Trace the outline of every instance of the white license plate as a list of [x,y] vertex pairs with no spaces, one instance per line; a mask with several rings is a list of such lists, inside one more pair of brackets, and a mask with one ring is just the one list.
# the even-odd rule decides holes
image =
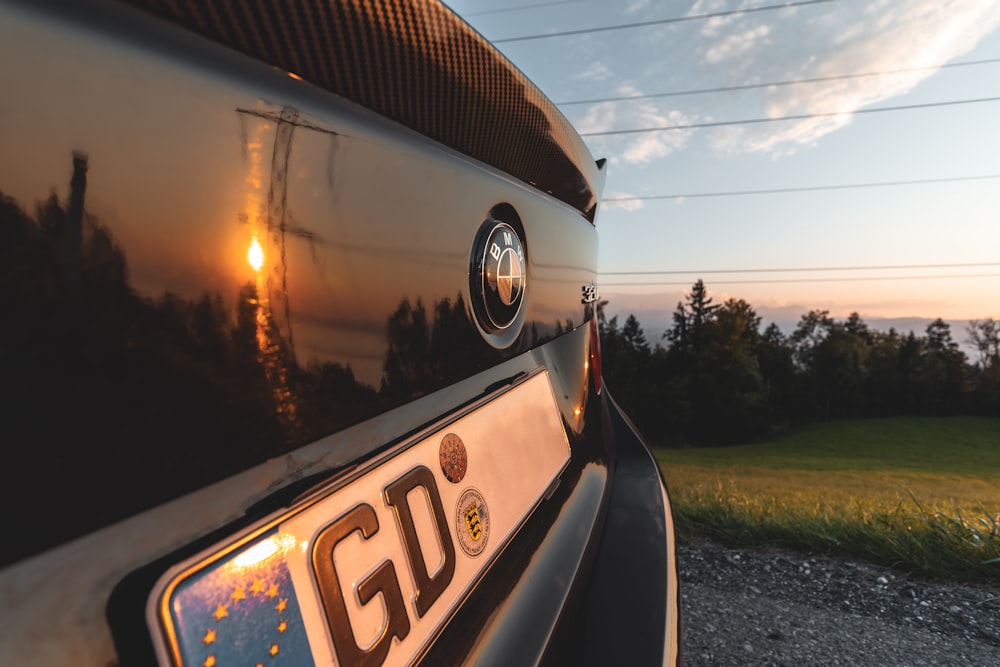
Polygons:
[[231,665],[407,665],[420,656],[486,568],[540,500],[569,460],[569,446],[546,372],[542,372],[425,436],[348,482],[172,568],[160,580],[148,600],[147,615],[161,664],[176,667],[207,667]]

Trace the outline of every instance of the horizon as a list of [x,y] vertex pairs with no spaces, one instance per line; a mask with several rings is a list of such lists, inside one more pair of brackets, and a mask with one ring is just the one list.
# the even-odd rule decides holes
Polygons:
[[[935,316],[904,316],[886,317],[868,314],[858,311],[835,312],[824,307],[810,307],[794,304],[778,306],[761,306],[744,297],[761,319],[760,331],[764,330],[772,322],[778,325],[783,334],[791,335],[803,315],[813,310],[829,310],[830,317],[839,322],[846,320],[852,312],[856,312],[870,329],[887,333],[893,328],[903,337],[912,331],[918,337],[925,334],[927,325],[939,318],[949,325],[952,338],[973,363],[976,350],[968,340],[967,327],[972,320],[984,320],[991,316],[967,318],[954,318]],[[608,320],[617,316],[619,328],[630,315],[635,315],[650,345],[663,344],[663,333],[672,325],[672,315],[679,302],[683,301],[690,290],[679,292],[639,295],[638,299],[615,299],[600,293],[600,299],[606,299],[605,314]],[[706,287],[713,304],[721,304],[728,298],[744,298],[737,295],[727,295],[721,298],[706,282]],[[668,301],[668,294],[675,297],[672,301]]]

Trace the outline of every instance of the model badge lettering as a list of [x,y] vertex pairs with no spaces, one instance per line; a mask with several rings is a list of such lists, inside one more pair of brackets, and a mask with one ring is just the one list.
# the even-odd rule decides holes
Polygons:
[[[346,667],[381,665],[387,657],[394,636],[401,641],[409,634],[411,625],[394,563],[388,557],[370,574],[356,584],[361,605],[366,605],[381,593],[384,606],[383,621],[374,642],[362,649],[352,627],[344,595],[345,585],[349,591],[353,582],[342,582],[334,564],[334,551],[339,543],[358,530],[366,541],[376,534],[379,528],[376,512],[370,504],[363,503],[356,506],[323,530],[316,539],[312,553],[312,559],[326,616],[339,662]],[[426,466],[417,466],[383,488],[384,503],[392,508],[407,557],[407,565],[415,583],[414,604],[418,618],[423,617],[451,582],[455,571],[456,552],[448,529],[446,515],[433,473]],[[443,554],[443,561],[433,576],[429,571],[420,547],[409,496],[413,490],[420,490],[434,520],[435,537]]]

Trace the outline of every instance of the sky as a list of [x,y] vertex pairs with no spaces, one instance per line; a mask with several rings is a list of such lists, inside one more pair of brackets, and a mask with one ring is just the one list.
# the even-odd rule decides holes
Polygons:
[[978,0],[451,0],[450,6],[496,46],[549,96],[583,136],[595,157],[608,159],[608,173],[597,218],[600,246],[598,285],[611,314],[635,313],[648,332],[655,334],[697,278],[703,279],[716,303],[731,297],[746,299],[766,321],[790,327],[809,309],[826,309],[837,319],[856,312],[877,328],[922,329],[921,323],[940,316],[953,324],[953,336],[961,341],[964,321],[1000,315],[1000,1]]

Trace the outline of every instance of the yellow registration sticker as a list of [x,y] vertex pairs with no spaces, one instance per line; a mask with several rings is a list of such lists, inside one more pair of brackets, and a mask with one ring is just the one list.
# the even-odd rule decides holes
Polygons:
[[546,372],[542,372],[412,442],[347,483],[310,498],[307,502],[173,568],[163,576],[148,600],[147,615],[161,664],[173,667],[210,667],[228,665],[408,665],[421,655],[491,561],[532,511],[569,460],[569,446]]

